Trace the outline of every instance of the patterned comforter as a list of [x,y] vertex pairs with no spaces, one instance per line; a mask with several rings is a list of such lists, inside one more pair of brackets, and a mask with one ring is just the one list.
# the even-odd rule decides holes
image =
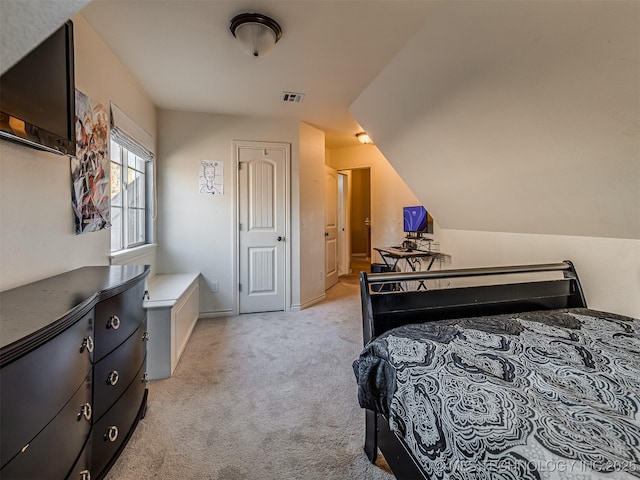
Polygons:
[[358,396],[361,406],[385,414],[393,431],[402,438],[430,479],[640,479],[640,321],[618,315],[586,309],[568,309],[415,324],[393,329],[369,343],[353,366],[358,382]]

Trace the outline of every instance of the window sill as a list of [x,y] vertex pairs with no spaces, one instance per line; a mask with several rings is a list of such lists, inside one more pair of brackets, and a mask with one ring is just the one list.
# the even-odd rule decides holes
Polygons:
[[140,258],[155,254],[157,244],[148,244],[112,253],[109,257],[109,261],[111,265],[118,265],[130,263]]

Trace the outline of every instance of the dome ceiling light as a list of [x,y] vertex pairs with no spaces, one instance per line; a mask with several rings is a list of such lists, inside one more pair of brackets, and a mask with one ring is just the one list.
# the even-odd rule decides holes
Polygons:
[[356,138],[363,144],[372,144],[373,142],[372,140],[366,132],[360,132],[356,134]]
[[239,40],[244,51],[251,56],[259,57],[267,54],[279,40],[282,35],[282,30],[278,23],[274,20],[264,15],[257,13],[245,13],[235,16],[230,23],[230,29],[235,38]]

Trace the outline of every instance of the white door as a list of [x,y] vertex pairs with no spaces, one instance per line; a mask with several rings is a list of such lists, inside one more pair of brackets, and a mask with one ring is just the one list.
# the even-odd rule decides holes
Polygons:
[[338,221],[338,175],[336,170],[325,165],[325,273],[325,290],[338,283],[338,247],[337,243]]
[[338,267],[339,275],[351,274],[350,253],[350,247],[349,243],[350,235],[349,224],[350,220],[349,211],[350,206],[349,190],[350,171],[342,171],[338,173]]
[[263,144],[256,142],[245,142],[237,145],[239,196],[239,277],[240,281],[239,308],[240,313],[286,310],[285,286],[286,282],[286,241],[288,208],[286,182],[286,171],[288,164],[289,145],[283,144]]

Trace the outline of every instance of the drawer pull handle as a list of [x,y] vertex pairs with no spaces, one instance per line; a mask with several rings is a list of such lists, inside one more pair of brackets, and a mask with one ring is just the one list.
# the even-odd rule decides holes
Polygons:
[[145,372],[142,377],[142,383],[147,383],[149,382],[149,378],[148,373]]
[[119,373],[115,370],[110,372],[107,378],[107,384],[114,386],[118,383],[119,377]]
[[80,472],[80,480],[91,480],[91,475],[89,470],[84,470]]
[[91,337],[92,336],[90,336],[84,338],[80,349],[81,354],[85,349],[90,353],[92,353],[94,349],[94,343]]
[[104,436],[105,440],[109,440],[110,442],[114,442],[117,440],[118,434],[118,430],[117,426],[110,426]]
[[81,405],[80,413],[78,415],[78,420],[80,420],[84,416],[85,420],[90,421],[92,416],[92,409],[90,404],[88,403],[84,403],[86,404]]
[[114,315],[115,316],[110,317],[106,325],[107,329],[112,328],[113,330],[117,330],[120,326],[120,321],[119,317]]
[[149,341],[149,334],[148,332],[144,332],[143,336],[142,337],[142,341]]

